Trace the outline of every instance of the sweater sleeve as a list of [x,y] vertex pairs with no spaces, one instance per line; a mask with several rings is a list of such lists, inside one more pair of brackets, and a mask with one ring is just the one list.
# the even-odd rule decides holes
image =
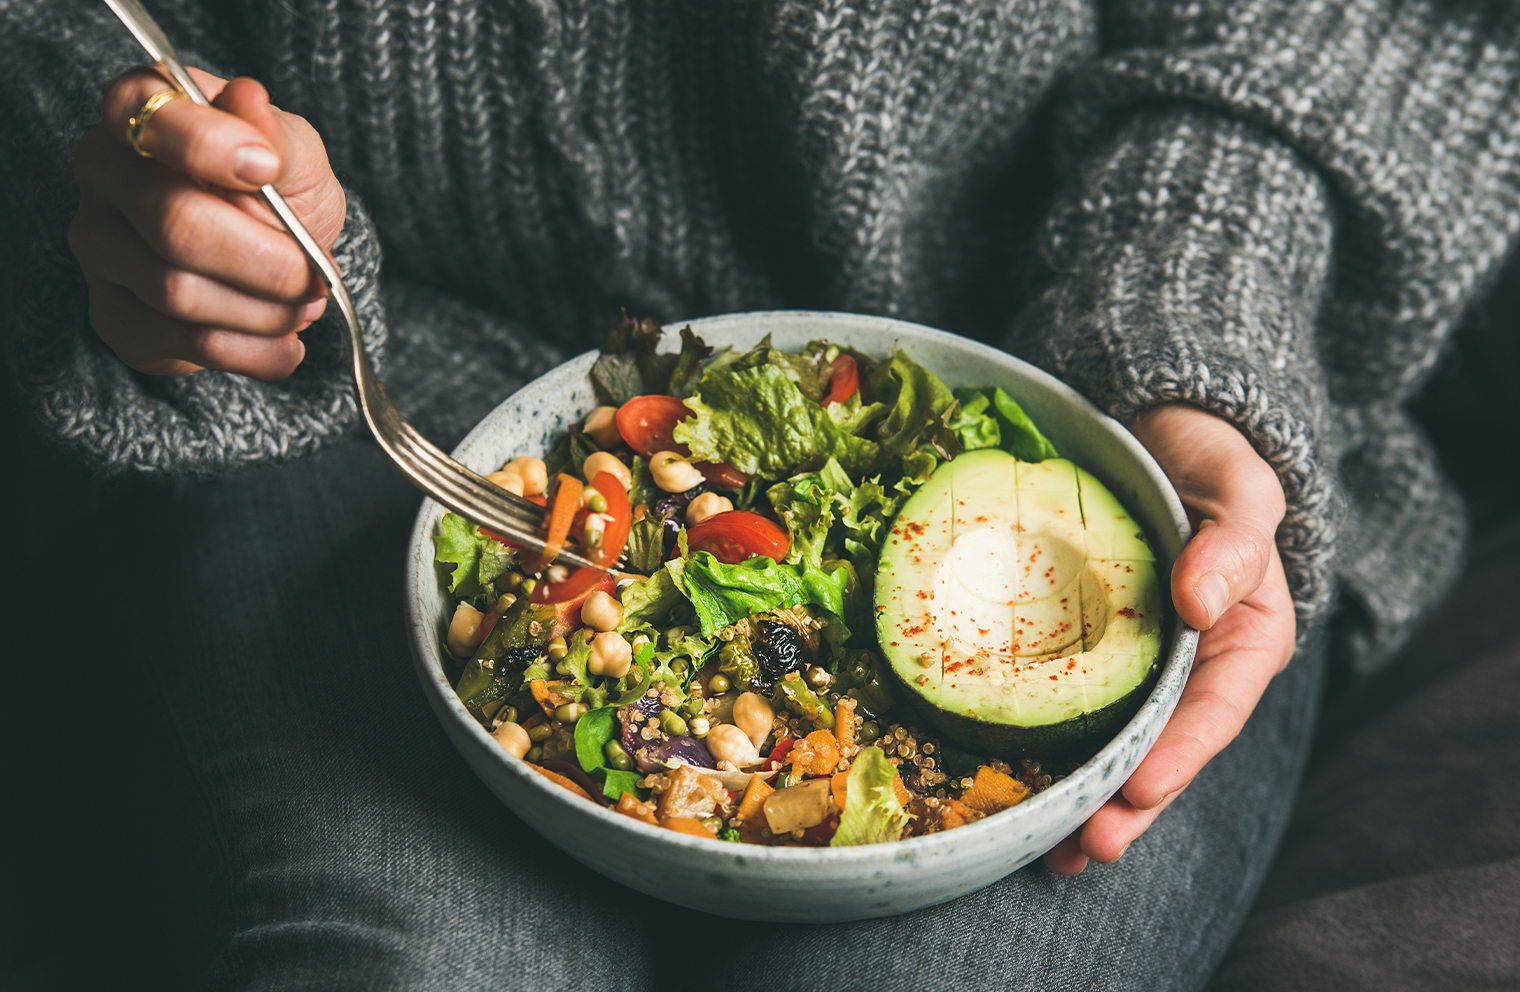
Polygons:
[[[66,240],[66,229],[78,203],[70,165],[79,137],[99,120],[99,94],[115,75],[145,60],[142,52],[102,4],[12,4],[0,9],[0,127],[21,154],[0,155],[0,209],[12,222],[0,250],[0,330],[14,392],[42,433],[78,452],[102,472],[215,474],[239,466],[297,456],[348,429],[356,420],[348,362],[342,358],[336,313],[306,331],[309,358],[284,382],[264,383],[212,371],[176,378],[144,376],[129,369],[99,340],[89,324],[87,289]],[[386,327],[378,285],[380,245],[360,201],[350,192],[348,217],[333,252],[357,307],[371,357],[382,358]],[[225,75],[233,62],[229,47],[219,44],[218,23],[198,6],[185,0],[155,5],[155,13],[181,47],[183,61]]]
[[1063,96],[1059,109],[1067,187],[1044,232],[1042,281],[1035,303],[1017,320],[1010,346],[1073,383],[1120,419],[1167,400],[1196,404],[1235,423],[1280,474],[1290,507],[1278,538],[1301,620],[1322,616],[1340,589],[1357,609],[1345,632],[1359,665],[1386,656],[1457,569],[1464,530],[1462,510],[1402,406],[1426,377],[1454,323],[1500,262],[1520,222],[1520,151],[1514,143],[1520,83],[1517,17],[1509,7],[1431,3],[1211,3],[1176,5],[1133,0],[1104,11],[1104,54]]

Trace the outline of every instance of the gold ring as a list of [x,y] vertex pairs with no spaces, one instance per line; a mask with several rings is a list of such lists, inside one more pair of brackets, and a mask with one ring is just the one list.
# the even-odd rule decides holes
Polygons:
[[177,90],[172,88],[159,91],[149,97],[137,114],[129,118],[126,129],[127,139],[132,148],[140,155],[147,158],[153,158],[152,154],[142,148],[140,143],[146,126],[153,114],[164,105],[179,96]]

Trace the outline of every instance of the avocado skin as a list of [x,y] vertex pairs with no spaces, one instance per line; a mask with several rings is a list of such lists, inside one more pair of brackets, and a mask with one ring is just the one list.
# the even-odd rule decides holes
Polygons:
[[1059,723],[1029,727],[985,721],[935,707],[904,682],[895,667],[889,666],[901,687],[899,698],[906,701],[913,711],[957,747],[972,753],[1012,760],[1030,758],[1042,760],[1088,758],[1095,754],[1130,721],[1149,695],[1157,680],[1161,665],[1154,661],[1145,679],[1128,694],[1103,707]]

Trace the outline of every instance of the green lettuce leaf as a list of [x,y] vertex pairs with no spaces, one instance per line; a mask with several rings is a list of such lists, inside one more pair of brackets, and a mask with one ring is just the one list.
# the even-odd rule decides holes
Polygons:
[[1022,461],[1035,462],[1059,456],[1051,442],[1042,434],[1015,400],[999,387],[979,389],[963,388],[955,391],[955,396],[961,401],[963,414],[973,408],[995,422],[1000,437],[994,444]]
[[546,471],[549,479],[553,479],[559,472],[580,476],[585,460],[600,449],[593,439],[588,435],[578,431],[564,434],[545,458]]
[[842,429],[818,403],[810,400],[780,366],[771,365],[706,372],[699,383],[696,395],[685,401],[696,415],[675,425],[674,438],[690,448],[693,460],[723,462],[749,474],[772,479],[787,477],[803,466],[818,464],[832,456],[851,474],[862,475],[876,463],[880,448],[871,440],[855,436]]
[[657,353],[663,329],[652,319],[634,320],[625,313],[620,323],[609,332],[590,374],[594,390],[601,404],[618,406],[637,396],[651,394],[685,395],[700,374],[703,362],[714,351],[687,327],[681,330],[682,347],[677,355]]
[[948,425],[955,433],[960,442],[963,451],[997,447],[1002,439],[997,419],[988,412],[992,401],[984,391],[961,389],[954,392],[959,404]]
[[619,633],[632,633],[642,629],[663,627],[672,610],[686,598],[675,578],[676,569],[670,568],[677,562],[671,562],[653,573],[646,581],[629,583],[621,591],[622,619],[616,629]]
[[708,552],[698,552],[686,561],[683,579],[687,594],[701,622],[703,634],[708,636],[746,616],[802,602],[804,586],[796,570],[761,556],[731,566],[719,561]]
[[881,749],[874,747],[862,748],[852,763],[848,776],[845,808],[841,814],[839,826],[831,842],[831,846],[850,846],[899,840],[910,817],[895,796],[892,783],[898,771],[887,760]]
[[652,574],[662,567],[664,555],[664,518],[651,512],[632,524],[624,553],[624,571]]
[[491,582],[514,565],[516,560],[510,549],[481,533],[479,528],[458,514],[445,513],[434,536],[435,562],[453,567],[448,590],[463,600],[472,600],[486,592]]
[[899,349],[895,349],[891,359],[875,364],[866,378],[865,388],[872,400],[888,407],[887,415],[875,428],[884,456],[893,458],[906,456],[926,440],[939,439],[937,427],[955,402],[955,397],[939,377],[912,360]]

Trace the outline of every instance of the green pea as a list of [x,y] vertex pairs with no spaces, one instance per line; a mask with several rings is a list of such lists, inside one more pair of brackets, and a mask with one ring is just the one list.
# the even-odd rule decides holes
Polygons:
[[577,702],[562,704],[555,711],[555,719],[567,724],[574,724],[587,710],[585,704]]
[[700,821],[704,827],[715,832],[720,831],[724,825],[722,819],[716,816],[710,816],[704,818]]
[[678,657],[671,662],[670,667],[673,672],[683,675],[687,672],[690,666],[688,660],[683,657]]
[[556,636],[548,642],[546,649],[547,657],[551,660],[557,662],[563,659],[568,652],[568,646],[564,636]]
[[673,736],[679,736],[688,734],[688,726],[686,722],[675,710],[665,709],[660,712],[660,725],[665,732]]
[[603,747],[604,756],[608,766],[621,771],[631,770],[632,764],[632,758],[617,739],[609,739]]
[[530,578],[524,578],[521,585],[521,594],[530,597],[537,585],[537,580]]
[[606,497],[594,488],[588,487],[583,492],[583,501],[587,508],[596,513],[604,513],[608,511],[608,503]]
[[701,697],[693,696],[681,707],[682,712],[689,717],[695,717],[702,713],[704,706],[704,701]]
[[536,764],[542,760],[543,750],[543,746],[534,746],[529,750],[525,756],[525,760]]
[[547,723],[539,723],[528,729],[529,740],[535,743],[540,743],[547,739],[552,733],[552,727]]
[[868,744],[878,739],[881,735],[882,731],[879,723],[873,720],[865,720],[859,731],[859,741],[863,744]]
[[709,688],[712,694],[717,695],[721,695],[727,692],[730,688],[729,679],[724,675],[720,673],[712,676],[709,682]]

